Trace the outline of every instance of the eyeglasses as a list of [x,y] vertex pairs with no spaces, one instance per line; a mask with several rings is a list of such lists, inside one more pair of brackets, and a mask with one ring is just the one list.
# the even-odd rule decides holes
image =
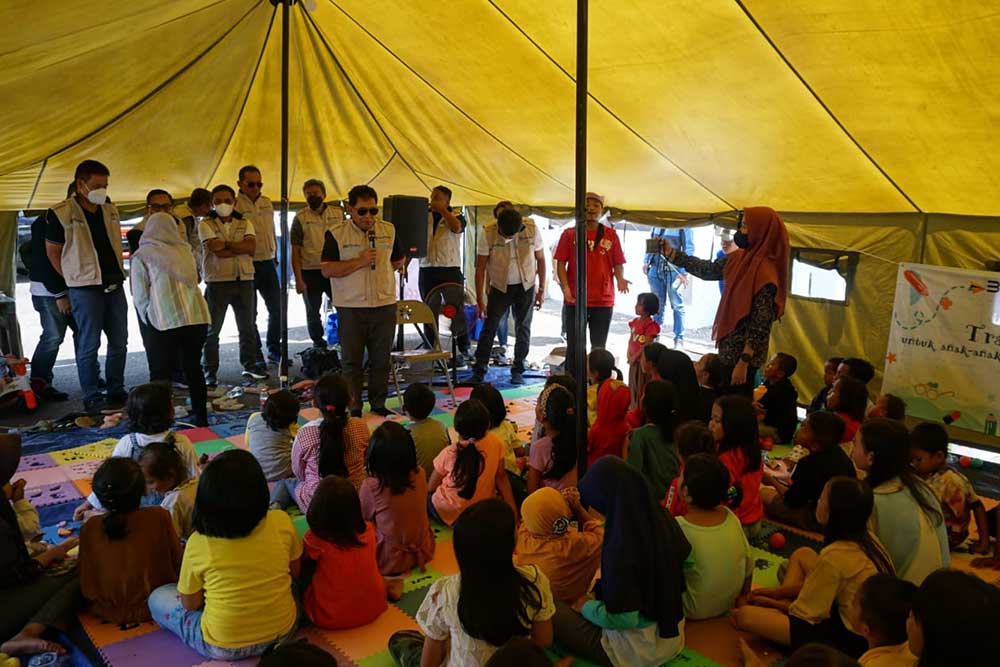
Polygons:
[[162,204],[152,204],[148,204],[148,208],[152,211],[157,212],[166,212],[172,210],[172,204],[168,203]]
[[369,208],[359,208],[355,209],[358,216],[362,217],[370,214],[374,216],[378,214],[380,208],[376,207]]
[[263,183],[264,182],[262,182],[245,181],[244,183],[245,187],[250,188],[258,188],[262,187]]

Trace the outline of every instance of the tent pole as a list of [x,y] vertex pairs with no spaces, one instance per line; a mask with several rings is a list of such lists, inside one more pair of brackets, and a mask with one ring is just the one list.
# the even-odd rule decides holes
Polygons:
[[289,233],[288,220],[289,205],[288,182],[288,112],[290,7],[294,0],[282,0],[282,42],[281,77],[281,117],[280,122],[281,144],[281,200],[280,225],[282,241],[280,255],[280,326],[281,332],[279,376],[279,387],[287,388],[289,375],[288,344],[288,319],[287,315],[288,297],[288,280],[289,252],[288,237]]
[[586,203],[587,181],[587,113],[588,91],[588,0],[577,0],[577,21],[575,139],[575,177],[576,259],[575,292],[576,298],[575,319],[570,325],[576,341],[574,359],[568,360],[578,384],[576,400],[576,426],[579,475],[584,475],[587,463],[587,430],[588,426],[587,393],[586,335],[587,313],[586,309],[587,297],[586,273],[587,255]]

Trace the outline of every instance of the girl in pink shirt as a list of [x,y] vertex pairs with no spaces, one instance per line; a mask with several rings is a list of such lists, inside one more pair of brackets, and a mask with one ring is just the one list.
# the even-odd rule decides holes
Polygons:
[[498,492],[517,514],[510,482],[503,466],[503,445],[497,437],[488,433],[491,423],[489,411],[481,401],[470,399],[461,404],[455,412],[454,427],[459,436],[459,442],[443,449],[434,460],[434,472],[431,477],[429,487],[431,493],[429,509],[435,518],[448,525],[452,525],[466,507],[482,499],[494,497]]

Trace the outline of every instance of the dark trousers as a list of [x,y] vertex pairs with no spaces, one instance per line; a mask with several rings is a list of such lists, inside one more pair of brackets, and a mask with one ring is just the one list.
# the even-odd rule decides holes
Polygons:
[[127,303],[123,287],[119,287],[110,293],[99,287],[70,288],[69,293],[73,316],[78,328],[79,339],[76,348],[78,375],[85,400],[97,399],[99,392],[99,375],[98,354],[102,332],[107,338],[107,352],[105,366],[108,395],[124,395],[124,374],[127,352],[128,327],[127,318]]
[[302,269],[301,274],[303,279],[305,290],[302,295],[306,310],[307,324],[307,329],[314,346],[326,348],[326,344],[324,335],[325,331],[321,317],[321,312],[323,296],[325,293],[332,300],[331,281],[323,277],[321,269]]
[[[604,348],[607,340],[614,308],[610,307],[586,307],[586,316],[589,332],[590,341],[592,349]],[[564,314],[567,331],[567,350],[565,370],[571,373],[575,362],[576,338],[576,326],[575,322],[576,304],[564,304]]]
[[391,304],[386,306],[366,308],[337,308],[343,367],[352,394],[352,410],[357,414],[362,410],[363,372],[364,353],[367,349],[369,369],[368,399],[372,409],[384,408],[388,390],[390,356],[395,334],[397,305]]
[[33,307],[39,315],[42,333],[31,359],[31,377],[41,379],[47,384],[51,385],[53,381],[53,370],[60,347],[65,338],[67,327],[74,333],[74,348],[77,343],[77,327],[71,313],[61,313],[57,305],[57,299],[52,297],[32,296],[32,301]]
[[755,386],[754,381],[759,367],[751,366],[747,368],[746,380],[744,384],[738,385],[731,385],[731,379],[732,373],[735,365],[723,365],[723,371],[724,385],[720,392],[720,395],[740,395],[753,400],[753,390]]
[[556,612],[552,619],[553,633],[560,645],[576,657],[598,665],[605,665],[610,667],[612,663],[602,645],[601,641],[603,632],[601,628],[591,623],[570,606],[563,602],[556,602]]
[[208,325],[198,324],[160,331],[151,326],[148,327],[148,336],[152,349],[147,346],[147,352],[151,352],[150,381],[170,383],[172,379],[179,358],[185,381],[189,388],[193,416],[196,423],[203,426],[207,421],[207,391],[200,358],[207,336]]
[[260,352],[260,345],[254,322],[254,308],[255,296],[253,283],[249,281],[209,282],[206,287],[205,297],[209,307],[211,321],[204,347],[204,364],[206,373],[214,375],[219,371],[219,337],[229,306],[233,307],[239,334],[239,355],[241,364],[244,370],[252,369],[259,362]]
[[31,582],[4,589],[2,593],[4,602],[0,607],[0,642],[6,641],[21,631],[27,623],[37,623],[66,633],[77,621],[77,614],[83,604],[78,576],[75,572],[54,576],[44,574]]
[[506,317],[509,308],[513,310],[515,323],[515,345],[512,372],[523,372],[525,359],[529,351],[535,292],[535,287],[526,290],[522,284],[507,285],[506,293],[491,286],[488,296],[486,319],[479,340],[476,352],[475,371],[484,373],[487,368],[492,349],[493,340],[501,319]]
[[[266,345],[268,358],[276,359],[280,358],[281,328],[280,307],[281,289],[276,266],[274,260],[254,261],[254,286],[266,306],[268,313],[268,322],[266,336]],[[257,361],[263,361],[260,336],[256,328],[257,302],[254,302],[254,327],[258,357]]]
[[[457,305],[457,312],[451,320],[451,334],[457,341],[459,350],[466,352],[469,348],[468,325],[464,310],[464,289],[453,288],[459,293],[446,295],[446,290],[438,290],[431,300],[427,301],[427,295],[435,288],[446,283],[456,283],[464,286],[464,276],[459,267],[421,267],[418,274],[418,286],[421,297],[430,307],[437,322],[447,296]],[[430,342],[434,344],[434,332],[428,325],[425,329],[425,334]]]

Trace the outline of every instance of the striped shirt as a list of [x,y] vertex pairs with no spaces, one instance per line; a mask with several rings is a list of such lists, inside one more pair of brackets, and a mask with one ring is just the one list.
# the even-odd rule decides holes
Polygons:
[[206,300],[197,286],[184,285],[175,280],[168,273],[160,271],[152,272],[140,257],[134,257],[130,264],[130,278],[133,296],[133,303],[140,318],[158,331],[163,331],[193,325],[210,324],[210,316]]

